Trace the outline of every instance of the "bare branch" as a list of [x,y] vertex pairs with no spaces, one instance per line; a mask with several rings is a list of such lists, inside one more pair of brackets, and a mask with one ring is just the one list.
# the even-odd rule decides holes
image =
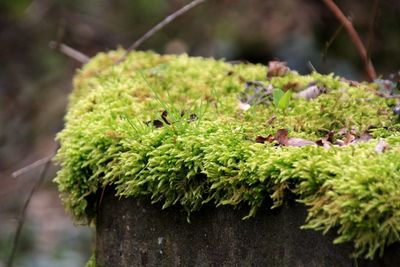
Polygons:
[[82,64],[86,64],[89,60],[90,58],[86,55],[81,52],[74,49],[65,44],[54,41],[51,41],[49,44],[50,48],[58,51],[72,59],[76,60],[77,61]]
[[18,243],[20,238],[21,233],[25,220],[26,216],[26,212],[33,195],[35,192],[40,186],[44,180],[46,176],[47,171],[50,167],[51,159],[54,156],[55,152],[51,157],[51,158],[44,162],[44,166],[41,172],[39,177],[33,186],[30,192],[26,201],[25,202],[20,214],[17,227],[16,232],[13,239],[11,250],[11,252],[7,261],[7,267],[12,267],[13,265]]
[[54,157],[54,153],[53,155],[48,156],[38,160],[29,165],[26,166],[12,173],[13,178],[14,177],[17,177],[26,173],[40,166],[45,164],[50,161]]
[[206,1],[204,0],[193,0],[193,1],[186,5],[181,8],[165,18],[160,22],[157,24],[136,41],[129,47],[126,49],[125,53],[120,57],[116,63],[117,64],[121,63],[127,56],[129,52],[136,49],[141,45],[147,40],[171,22],[193,8]]
[[366,50],[357,32],[353,26],[352,22],[347,18],[335,3],[331,0],[322,0],[325,4],[336,17],[343,25],[348,33],[360,56],[363,61],[365,68],[367,74],[370,80],[372,81],[376,79],[376,72],[371,60],[369,58]]

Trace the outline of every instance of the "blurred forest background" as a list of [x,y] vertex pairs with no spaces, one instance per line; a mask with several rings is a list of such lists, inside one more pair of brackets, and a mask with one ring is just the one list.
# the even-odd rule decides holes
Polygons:
[[[127,47],[162,19],[188,2],[187,0],[0,0],[0,231],[0,266],[4,266],[9,253],[19,214],[33,184],[37,180],[40,167],[17,178],[11,176],[12,172],[50,154],[57,147],[53,136],[63,128],[63,119],[74,73],[81,64],[49,48],[49,41],[58,39],[89,56],[121,46]],[[169,25],[146,42],[140,49],[150,49],[160,53],[187,53],[191,55],[239,60],[266,64],[269,60],[278,59],[288,62],[289,67],[303,73],[310,72],[308,61],[321,73],[334,72],[349,79],[366,80],[361,61],[344,28],[339,32],[340,24],[320,0],[208,0]],[[89,257],[93,244],[93,232],[87,227],[74,226],[70,217],[64,213],[55,186],[51,181],[57,169],[53,165],[45,182],[35,194],[30,204],[17,252],[16,266],[83,266]],[[398,71],[400,60],[398,45],[400,41],[400,0],[380,0],[350,1],[335,1],[352,20],[356,29],[364,40],[378,73],[385,76]],[[326,44],[336,35],[327,50]]]

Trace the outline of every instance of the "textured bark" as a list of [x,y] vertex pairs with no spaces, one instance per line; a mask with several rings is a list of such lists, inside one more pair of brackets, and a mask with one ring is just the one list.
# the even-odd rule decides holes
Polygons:
[[259,210],[256,217],[246,220],[242,220],[249,210],[243,209],[205,207],[191,216],[191,223],[186,222],[186,213],[177,207],[161,210],[160,205],[151,205],[147,199],[137,199],[133,198],[121,199],[115,198],[111,192],[106,192],[98,213],[97,222],[96,260],[99,266],[220,266],[319,266],[371,266],[400,266],[399,246],[388,247],[384,257],[372,261],[356,260],[349,258],[353,247],[349,244],[345,245],[332,245],[333,234],[323,235],[319,232],[298,229],[304,222],[306,215],[306,209],[300,204],[287,205],[276,210]]

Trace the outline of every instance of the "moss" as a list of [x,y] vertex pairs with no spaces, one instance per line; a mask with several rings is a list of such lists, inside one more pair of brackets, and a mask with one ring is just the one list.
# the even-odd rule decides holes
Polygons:
[[85,266],[86,267],[101,267],[96,264],[96,259],[94,254],[93,254],[88,261]]
[[[287,76],[266,79],[266,66],[246,64],[231,65],[221,61],[185,56],[162,56],[149,52],[134,52],[120,65],[112,64],[123,52],[116,51],[106,54],[99,54],[76,75],[64,129],[57,138],[61,145],[56,158],[62,167],[56,178],[63,202],[78,222],[89,223],[95,210],[94,199],[106,186],[115,188],[117,197],[147,195],[155,202],[164,202],[164,208],[180,204],[189,214],[208,202],[218,205],[249,205],[249,217],[270,197],[278,207],[289,191],[295,193],[298,200],[308,207],[308,217],[304,227],[325,232],[332,229],[337,232],[336,243],[354,242],[355,256],[373,257],[377,252],[382,253],[385,246],[399,240],[400,224],[400,139],[397,119],[390,110],[394,100],[377,97],[374,93],[374,88],[371,84],[351,85],[339,77],[315,73],[303,76],[291,71]],[[312,82],[327,88],[327,93],[313,100],[293,99],[287,109],[282,110],[269,103],[254,105],[245,112],[238,108],[238,97],[243,93],[245,81],[258,81],[276,88],[300,90]],[[315,141],[331,130],[351,129],[359,134],[372,127],[373,139],[364,143],[327,149],[315,146],[285,147],[256,143],[256,136],[274,134],[278,129],[287,128],[291,137],[300,137]],[[391,148],[385,153],[375,153],[377,138],[385,138]],[[151,125],[162,123],[166,118],[169,123],[157,128]],[[274,115],[274,123],[266,123]],[[161,114],[166,110],[168,114],[167,118]]]

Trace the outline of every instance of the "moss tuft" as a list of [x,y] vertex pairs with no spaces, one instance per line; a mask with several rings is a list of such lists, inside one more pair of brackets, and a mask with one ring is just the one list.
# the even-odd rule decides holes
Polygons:
[[[64,129],[57,138],[61,145],[56,158],[62,167],[55,179],[65,205],[79,223],[89,223],[96,208],[94,204],[105,187],[115,187],[117,196],[148,196],[155,202],[163,202],[164,208],[180,204],[189,214],[208,202],[218,205],[249,205],[249,217],[269,198],[273,199],[275,207],[280,205],[289,191],[295,193],[297,199],[308,207],[308,217],[304,227],[326,232],[332,229],[338,233],[335,243],[354,242],[355,256],[373,257],[377,252],[382,253],[385,246],[400,240],[400,142],[398,118],[390,111],[394,100],[377,97],[371,84],[353,86],[334,75],[309,74],[304,77],[293,71],[285,76],[266,79],[266,66],[246,64],[233,65],[211,59],[183,56],[162,56],[149,52],[133,52],[121,65],[112,64],[124,51],[116,51],[106,54],[99,54],[76,75]],[[267,102],[255,105],[245,112],[238,108],[238,100],[243,92],[246,81],[259,81],[268,87],[300,91],[313,82],[328,91],[314,100],[292,99],[287,109],[280,109]],[[371,127],[372,140],[343,147],[332,146],[329,150],[317,146],[285,147],[256,143],[256,137],[273,135],[281,128],[289,129],[289,136],[315,141],[325,136],[327,132],[347,128],[359,135]],[[391,145],[388,151],[381,153],[374,151],[379,138],[383,138]]]

